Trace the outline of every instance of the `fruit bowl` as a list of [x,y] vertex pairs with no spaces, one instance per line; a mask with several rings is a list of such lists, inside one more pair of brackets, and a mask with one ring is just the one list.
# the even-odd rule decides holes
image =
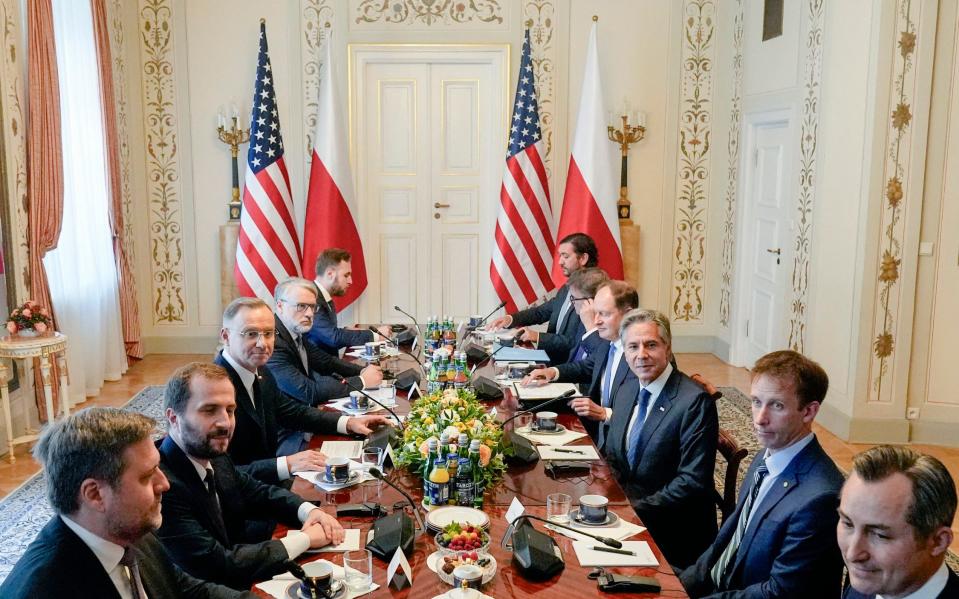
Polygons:
[[453,555],[464,553],[474,552],[480,555],[487,555],[489,548],[491,536],[480,528],[470,524],[463,524],[456,522],[447,526],[434,537],[440,556]]

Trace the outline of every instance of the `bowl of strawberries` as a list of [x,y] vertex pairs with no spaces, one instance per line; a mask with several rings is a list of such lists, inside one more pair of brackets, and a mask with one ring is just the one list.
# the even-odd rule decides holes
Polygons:
[[484,555],[488,553],[490,542],[489,534],[478,527],[468,523],[452,522],[434,537],[441,556],[456,554],[463,552],[474,552],[480,555]]

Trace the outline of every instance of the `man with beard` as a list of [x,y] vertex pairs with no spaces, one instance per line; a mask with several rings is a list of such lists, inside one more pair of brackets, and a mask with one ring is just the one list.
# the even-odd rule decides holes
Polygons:
[[[577,345],[586,330],[582,322],[573,309],[568,284],[566,282],[551,299],[537,306],[524,309],[513,314],[500,317],[490,322],[489,327],[493,329],[506,328],[530,327],[537,324],[548,323],[546,333],[540,333],[530,328],[525,328],[521,336],[521,340],[531,342],[538,348],[547,352],[552,363],[561,363],[566,362],[571,350]],[[598,256],[596,244],[589,236],[582,233],[574,233],[561,239],[556,250],[559,264],[564,275],[568,278],[574,271],[588,267],[596,267],[598,263]]]
[[[383,377],[379,366],[370,364],[364,368],[331,355],[319,348],[306,338],[314,322],[316,312],[321,309],[317,306],[318,293],[314,283],[302,278],[291,277],[278,284],[275,290],[275,324],[277,333],[274,346],[274,351],[267,364],[284,394],[295,400],[308,405],[315,406],[348,394],[350,386],[357,388],[377,388]],[[347,386],[331,375],[349,377]],[[298,451],[300,447],[293,447],[292,452]]]
[[[375,340],[376,335],[368,329],[351,329],[338,327],[336,309],[332,298],[344,296],[352,283],[351,254],[344,249],[329,248],[320,253],[315,264],[316,284],[322,296],[322,300],[318,302],[311,329],[307,334],[307,338],[319,348],[332,354],[337,354],[340,349],[351,346],[359,346]],[[384,325],[377,329],[381,335],[388,338],[392,335],[391,327]]]
[[390,424],[388,419],[380,415],[351,417],[317,409],[290,399],[280,391],[272,374],[265,366],[273,352],[276,332],[274,316],[269,306],[260,298],[237,298],[224,310],[221,337],[223,348],[213,361],[226,369],[236,393],[236,428],[228,450],[235,464],[242,470],[262,481],[273,484],[290,479],[292,474],[299,471],[317,471],[325,468],[325,455],[310,449],[290,454],[279,451],[279,430],[306,432],[367,435],[376,427]]
[[[282,488],[260,482],[237,470],[227,452],[235,424],[235,393],[226,370],[219,366],[195,362],[179,368],[170,378],[165,389],[165,414],[169,424],[169,435],[158,443],[161,459],[160,466],[170,483],[165,503],[166,516],[158,534],[174,562],[192,575],[239,589],[247,589],[255,582],[285,571],[284,562],[297,557],[308,549],[343,542],[344,532],[338,521],[313,504]],[[282,539],[270,539],[275,519],[292,528]],[[249,526],[250,521],[268,521],[268,526]]]
[[253,594],[203,582],[184,573],[172,563],[153,533],[165,518],[161,514],[161,495],[170,487],[159,465],[160,457],[150,437],[155,428],[154,420],[140,414],[114,408],[87,408],[46,426],[34,450],[34,457],[43,464],[48,498],[56,514],[28,547],[0,588],[0,595],[6,599],[33,599],[43,597],[67,597],[83,599],[255,598]]

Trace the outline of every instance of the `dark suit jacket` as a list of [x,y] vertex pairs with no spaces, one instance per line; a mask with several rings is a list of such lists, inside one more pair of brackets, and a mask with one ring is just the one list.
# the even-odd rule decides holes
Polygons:
[[341,348],[352,346],[362,345],[367,342],[374,341],[374,332],[367,330],[354,330],[337,327],[337,315],[332,301],[326,302],[321,294],[318,298],[318,308],[314,315],[314,321],[311,329],[305,336],[320,349],[331,354],[336,355]]
[[342,360],[320,349],[307,339],[302,340],[306,351],[309,371],[305,370],[299,353],[292,335],[279,318],[274,314],[277,333],[273,352],[267,364],[282,392],[290,398],[310,406],[315,406],[349,394],[349,387],[330,376],[335,373],[349,378],[350,384],[358,388],[363,388],[363,382],[358,376],[362,369],[359,365]]
[[[556,367],[559,373],[558,382],[572,382],[580,384],[580,389],[596,403],[602,405],[602,383],[606,368],[610,343],[595,332],[587,339],[591,339],[591,345],[587,357],[580,361],[561,364]],[[618,389],[622,386],[624,382],[635,378],[623,355],[616,370],[613,374],[610,387],[610,407]],[[594,420],[582,419],[583,425],[596,445],[600,445],[599,433],[600,423]],[[609,430],[608,423],[603,423],[603,446]]]
[[163,522],[158,534],[172,560],[186,572],[199,578],[239,589],[249,589],[254,582],[267,579],[286,570],[282,564],[289,556],[282,542],[267,537],[255,539],[247,538],[247,521],[268,519],[281,522],[295,529],[301,526],[296,512],[304,499],[280,487],[263,483],[236,469],[229,456],[214,457],[211,461],[220,508],[210,499],[205,485],[187,456],[169,436],[157,443],[161,458],[160,466],[170,483],[170,489],[163,495]]
[[815,438],[792,461],[754,511],[732,564],[730,591],[716,592],[709,571],[719,558],[735,531],[746,495],[751,489],[754,473],[764,455],[760,453],[754,460],[747,472],[742,486],[736,511],[727,519],[715,540],[693,566],[681,573],[681,579],[691,596],[704,596],[730,598],[765,598],[769,597],[820,598],[834,597],[840,594],[843,564],[836,540],[838,494],[843,482],[843,476]]
[[606,441],[606,456],[618,476],[633,507],[671,564],[681,568],[691,564],[712,543],[717,531],[717,513],[714,498],[714,470],[718,439],[718,417],[715,403],[698,384],[674,368],[655,404],[650,409],[639,439],[640,451],[635,468],[630,468],[627,457],[627,436],[630,417],[640,389],[639,380],[634,377],[628,380],[620,387],[613,400],[613,415]]
[[563,323],[558,322],[562,306],[568,294],[568,284],[564,284],[558,291],[554,297],[540,305],[522,310],[513,314],[511,326],[515,328],[539,324],[548,323],[546,332],[539,335],[538,348],[547,352],[552,363],[560,363],[565,362],[572,348],[576,346],[585,331],[581,321],[571,305]]
[[[959,577],[950,569],[948,573],[947,583],[942,592],[937,597],[937,599],[955,599],[959,598]],[[850,586],[847,586],[843,594],[843,599],[875,599],[876,595],[867,595],[860,593]]]
[[[0,588],[0,597],[7,599],[29,599],[63,597],[82,599],[120,599],[114,584],[93,552],[58,516],[54,516],[44,527],[19,560]],[[242,592],[199,580],[184,573],[171,562],[155,535],[151,533],[146,535],[133,545],[144,589],[151,599],[198,598],[224,599],[255,598],[253,594],[246,591]]]
[[333,412],[322,411],[292,400],[280,391],[271,372],[267,368],[260,369],[259,393],[254,406],[238,374],[220,352],[213,361],[226,369],[236,392],[237,409],[235,413],[236,423],[234,433],[229,446],[229,453],[236,465],[243,471],[264,482],[275,484],[279,482],[276,470],[276,453],[279,442],[279,428],[328,434],[335,433],[339,415]]

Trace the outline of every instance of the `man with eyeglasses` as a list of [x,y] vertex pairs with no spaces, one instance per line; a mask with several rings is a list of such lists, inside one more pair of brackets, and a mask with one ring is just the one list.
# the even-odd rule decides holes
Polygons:
[[[322,350],[305,337],[313,325],[317,307],[318,291],[312,282],[304,278],[292,277],[276,285],[275,294],[275,323],[277,334],[275,340],[274,351],[267,364],[282,392],[293,399],[314,407],[330,400],[348,395],[350,385],[357,388],[374,388],[379,386],[383,378],[382,372],[377,365],[369,365],[363,368],[357,364],[345,361]],[[347,385],[331,375],[348,377]]]
[[528,385],[542,384],[550,381],[579,383],[588,386],[585,397],[573,399],[570,404],[599,448],[603,449],[606,435],[612,416],[612,400],[621,386],[633,376],[625,360],[622,342],[620,338],[620,323],[625,314],[638,307],[639,300],[637,290],[623,281],[605,280],[596,286],[595,297],[576,302],[578,311],[584,320],[592,315],[591,329],[599,339],[588,358],[580,361],[572,361],[553,367],[534,370],[522,383]]
[[342,347],[360,346],[366,343],[393,336],[388,324],[377,327],[378,335],[367,329],[355,329],[339,327],[333,298],[343,296],[352,284],[351,255],[348,251],[338,248],[329,248],[320,253],[315,264],[316,277],[314,281],[321,295],[313,319],[311,330],[306,335],[308,340],[324,351],[336,355]]
[[236,392],[236,425],[229,452],[235,463],[243,470],[262,481],[274,484],[288,480],[296,471],[316,471],[325,468],[325,456],[317,451],[309,450],[286,454],[279,451],[279,430],[306,432],[368,435],[372,428],[390,424],[385,417],[376,415],[349,417],[319,410],[290,398],[281,392],[272,373],[265,367],[274,350],[276,323],[273,312],[263,300],[256,298],[237,298],[225,309],[220,337],[223,348],[213,362],[226,368]]

